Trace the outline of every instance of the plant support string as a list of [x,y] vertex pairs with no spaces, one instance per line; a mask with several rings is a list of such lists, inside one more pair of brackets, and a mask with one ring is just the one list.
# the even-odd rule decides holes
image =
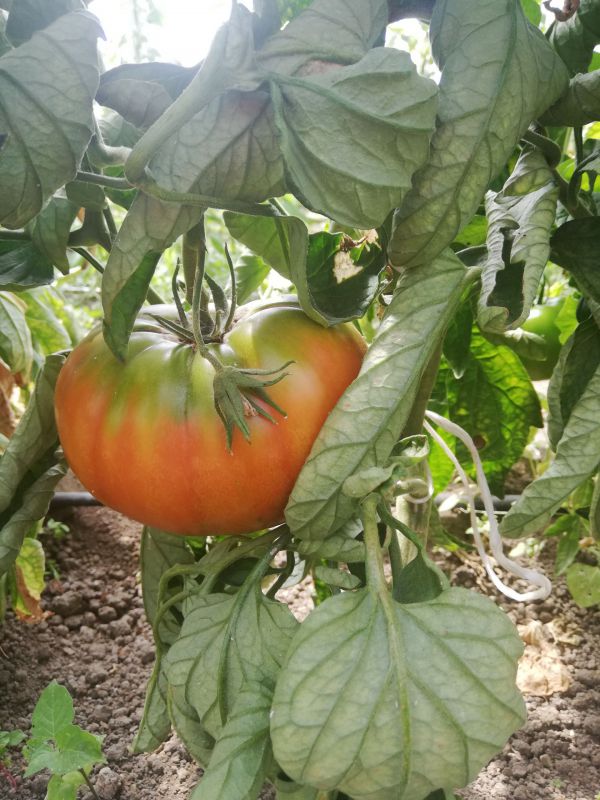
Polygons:
[[492,497],[478,452],[472,439],[461,427],[434,412],[426,411],[426,417],[444,430],[462,441],[469,451],[476,469],[478,487],[489,522],[489,540],[492,553],[497,563],[511,574],[524,579],[538,587],[536,590],[522,593],[515,590],[506,585],[495,572],[482,540],[475,508],[475,493],[471,487],[467,476],[455,455],[443,439],[426,420],[424,423],[425,430],[439,445],[455,466],[468,498],[473,534],[477,549],[488,575],[498,590],[511,599],[522,602],[545,599],[549,596],[552,586],[548,578],[535,570],[524,567],[507,557],[503,551],[503,544],[495,517]]

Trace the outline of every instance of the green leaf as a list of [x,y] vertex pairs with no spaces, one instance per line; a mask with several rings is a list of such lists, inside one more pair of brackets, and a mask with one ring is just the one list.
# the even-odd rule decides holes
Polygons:
[[46,800],[76,800],[78,791],[81,786],[85,784],[84,776],[80,772],[76,771],[62,775],[52,775],[47,787],[47,791]]
[[60,731],[73,723],[74,717],[73,701],[67,689],[53,680],[42,692],[35,707],[32,718],[32,737],[41,740],[55,739]]
[[132,746],[133,753],[151,752],[157,749],[168,737],[171,731],[171,723],[168,711],[168,684],[161,660],[156,659],[154,665],[152,674],[147,686],[142,719]]
[[350,573],[335,568],[322,565],[317,565],[314,570],[314,574],[315,578],[333,587],[336,587],[347,591],[355,589],[361,585],[361,580],[356,576]]
[[74,342],[63,320],[56,314],[61,310],[59,305],[65,301],[51,289],[41,287],[20,293],[20,299],[27,305],[25,314],[27,325],[31,334],[34,347],[39,352],[45,355],[70,348]]
[[29,40],[34,33],[42,30],[61,16],[69,12],[79,10],[85,7],[81,0],[53,0],[49,2],[45,0],[19,0],[10,4],[10,11],[6,25],[6,33],[13,45],[18,46]]
[[78,213],[79,206],[69,200],[63,191],[53,196],[42,211],[35,218],[31,226],[32,245],[50,262],[66,274],[69,270],[69,262],[66,251],[71,227]]
[[202,209],[182,207],[176,204],[166,204],[140,193],[134,201],[115,239],[102,282],[102,300],[104,311],[104,328],[106,341],[117,357],[123,358],[127,350],[127,343],[137,315],[143,303],[153,273],[164,249],[172,244],[175,239],[195,225],[202,215]]
[[54,279],[54,269],[51,261],[30,242],[14,241],[0,241],[0,288],[8,290],[18,291],[51,283]]
[[45,586],[44,576],[45,572],[45,557],[42,545],[38,539],[26,537],[14,565],[15,570],[16,596],[13,603],[14,610],[18,617],[35,621],[41,621],[44,616],[40,604],[41,594]]
[[505,164],[530,122],[555,101],[567,87],[568,75],[564,65],[554,53],[541,32],[527,21],[518,0],[480,0],[475,4],[468,0],[447,0],[435,4],[430,29],[434,58],[442,70],[437,128],[433,138],[429,163],[416,175],[413,188],[395,215],[390,250],[391,262],[397,266],[412,266],[428,262],[453,240],[475,213],[490,182]]
[[[483,329],[501,333],[507,328],[516,328],[526,320],[537,295],[540,281],[550,253],[550,233],[555,219],[558,191],[545,158],[539,150],[527,149],[521,155],[507,183],[499,194],[487,193],[486,208],[489,224],[487,244],[488,257],[483,269],[478,318]],[[507,255],[505,251],[507,234],[511,236],[512,245]]]
[[271,77],[271,90],[280,146],[285,163],[286,183],[305,205],[345,225],[362,229],[374,228],[381,225],[392,209],[399,205],[411,186],[412,175],[425,163],[429,150],[429,140],[434,127],[437,89],[434,83],[418,74],[408,54],[394,49],[374,48],[357,63],[347,67],[321,71],[302,78],[284,78],[274,73]]
[[25,317],[25,307],[22,301],[11,294],[4,292],[0,292],[0,357],[12,373],[22,373],[27,377],[30,372],[33,354],[31,336]]
[[471,340],[473,325],[473,314],[470,297],[470,293],[467,293],[449,324],[445,335],[443,347],[443,354],[450,365],[456,378],[462,377],[469,363]]
[[575,559],[579,551],[579,546],[580,540],[586,533],[585,527],[581,519],[578,515],[569,515],[568,519],[572,520],[569,529],[565,530],[558,543],[555,561],[555,571],[556,575],[561,575],[568,569]]
[[352,521],[325,540],[301,540],[295,543],[298,553],[301,557],[315,561],[323,559],[346,563],[346,564],[364,562],[365,558],[365,543],[356,539],[363,529]]
[[14,730],[9,732],[5,731],[0,731],[0,750],[9,747],[17,747],[25,738],[25,734],[19,730]]
[[234,269],[238,303],[243,304],[247,302],[251,297],[262,285],[267,278],[270,272],[270,267],[260,256],[250,255],[243,255],[236,263]]
[[600,217],[591,217],[568,221],[560,226],[551,238],[551,257],[552,261],[570,272],[585,295],[600,303]]
[[303,786],[292,781],[277,777],[274,781],[277,800],[318,800],[319,795],[318,790],[307,786]]
[[572,74],[587,72],[593,55],[595,45],[600,42],[600,6],[596,0],[581,0],[578,11],[564,22],[556,21],[549,33],[549,39],[555,49]]
[[399,602],[405,604],[419,603],[433,600],[449,587],[449,582],[444,574],[426,555],[422,549],[417,554],[400,572],[398,578],[398,584],[395,588],[395,599]]
[[58,373],[65,359],[61,354],[48,357],[38,377],[33,395],[19,424],[0,460],[0,575],[6,572],[17,556],[25,536],[34,522],[42,518],[46,512],[56,484],[66,472],[65,463],[58,463],[54,454],[58,443],[54,415],[54,389]]
[[589,382],[600,365],[600,331],[592,317],[579,324],[562,348],[556,366],[549,384],[547,397],[549,410],[548,433],[551,446],[556,450],[572,411],[584,392]]
[[71,203],[76,206],[76,212],[80,208],[84,208],[88,210],[101,212],[106,206],[106,199],[104,189],[100,186],[90,183],[77,181],[73,181],[68,183],[65,187],[66,196]]
[[[493,492],[503,494],[504,479],[508,471],[519,458],[528,441],[531,426],[541,427],[542,423],[539,400],[524,367],[516,354],[507,347],[496,347],[474,330],[471,345],[471,359],[461,379],[456,380],[448,373],[446,387],[450,418],[466,430],[479,444],[479,450],[485,472]],[[462,461],[470,463],[469,456],[462,447],[457,446],[457,452]]]
[[234,596],[215,594],[191,598],[179,637],[166,654],[164,663],[168,681],[174,689],[185,688],[186,700],[196,712],[202,724],[213,737],[218,735],[230,714],[240,689],[249,681],[272,685],[282,662],[286,650],[298,624],[287,607],[263,596],[258,585],[241,590]]
[[527,487],[505,517],[501,526],[502,535],[511,538],[519,538],[542,528],[567,496],[579,485],[594,473],[600,461],[600,417],[598,400],[600,396],[600,368],[598,368],[573,408],[558,445],[554,461],[546,471]]
[[384,601],[371,589],[337,595],[324,602],[305,621],[292,642],[276,686],[271,722],[271,733],[276,760],[293,780],[326,790],[340,790],[359,800],[363,798],[418,800],[439,787],[465,786],[525,720],[524,703],[515,685],[516,666],[523,649],[513,624],[488,598],[453,587],[431,602],[407,605]]
[[105,761],[102,751],[100,738],[74,725],[68,725],[58,730],[54,738],[56,747],[52,747],[47,744],[43,744],[36,749],[30,748],[29,763],[25,775],[29,776],[43,769],[48,769],[54,774],[64,775],[76,770],[87,769],[94,765]]
[[61,17],[24,44],[0,57],[0,131],[7,135],[0,161],[0,182],[3,188],[0,198],[0,220],[6,227],[18,228],[34,217],[56,190],[74,177],[93,132],[93,101],[99,78],[96,38],[101,34],[98,20],[86,11],[78,11]]
[[202,725],[196,712],[185,699],[185,687],[174,688],[170,685],[168,695],[168,705],[169,715],[173,726],[178,736],[185,745],[192,756],[204,768],[209,762],[215,741],[207,732]]
[[[145,527],[143,531],[140,549],[141,582],[144,606],[148,622],[153,626],[158,606],[158,595],[160,579],[167,570],[174,566],[194,563],[194,556],[184,537],[169,534],[155,528]],[[169,635],[165,630],[165,636],[161,635],[161,640],[169,642]]]
[[269,721],[272,697],[272,691],[261,685],[249,683],[240,690],[231,713],[217,741],[206,771],[198,786],[192,794],[189,800],[221,800],[226,797],[232,800],[251,800],[258,797],[272,759],[272,754],[269,731]]
[[377,244],[356,246],[342,233],[333,234],[320,232],[309,236],[308,250],[305,263],[299,259],[291,261],[290,268],[291,277],[296,287],[301,305],[306,314],[321,324],[332,325],[362,317],[367,311],[379,286],[379,274],[385,265],[385,256]]
[[[466,270],[456,256],[449,251],[419,271],[408,271],[401,276],[396,293],[365,357],[360,373],[326,421],[298,478],[286,509],[286,520],[295,537],[304,540],[323,540],[335,533],[354,514],[356,502],[342,494],[341,488],[346,478],[360,470],[385,463],[401,435],[409,415],[424,371],[460,301],[467,278]],[[377,404],[373,404],[374,386],[377,392]]]
[[256,216],[231,212],[224,212],[223,219],[231,235],[250,249],[284,277],[291,279],[292,266],[298,261],[305,265],[308,246],[308,231],[303,221],[295,217],[285,216]]
[[600,70],[594,70],[593,72],[575,75],[571,80],[568,89],[553,106],[548,109],[541,118],[542,125],[552,126],[582,126],[600,119]]
[[525,14],[531,23],[538,27],[542,19],[542,14],[540,6],[540,0],[520,0]]
[[454,250],[469,247],[478,246],[486,243],[488,225],[486,216],[477,214],[471,220],[460,232],[453,246]]
[[600,567],[581,563],[577,563],[570,566],[566,574],[567,585],[575,602],[582,608],[587,608],[600,603]]

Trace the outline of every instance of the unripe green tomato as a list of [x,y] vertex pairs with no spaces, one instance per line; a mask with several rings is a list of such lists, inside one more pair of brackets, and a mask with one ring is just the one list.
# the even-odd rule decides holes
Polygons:
[[[250,369],[274,369],[291,360],[286,377],[268,389],[270,397],[287,413],[285,417],[268,407],[276,423],[259,416],[249,416],[250,442],[237,429],[234,433],[231,453],[227,446],[225,429],[214,405],[213,384],[214,368],[191,344],[182,341],[147,318],[140,318],[131,337],[126,361],[119,362],[105,344],[100,328],[90,333],[73,351],[61,371],[56,388],[55,408],[59,435],[68,463],[87,489],[107,505],[147,525],[182,535],[244,534],[278,524],[297,477],[328,414],[359,371],[367,345],[350,323],[325,329],[308,318],[297,306],[250,308],[220,342],[208,346],[223,363]],[[173,317],[173,309],[160,309],[163,315]]]
[[561,348],[560,338],[560,331],[555,322],[558,315],[564,303],[564,298],[557,301],[540,306],[534,306],[528,318],[521,327],[525,330],[543,337],[546,344],[546,358],[542,361],[532,360],[520,357],[532,380],[546,380],[550,378],[558,359]]

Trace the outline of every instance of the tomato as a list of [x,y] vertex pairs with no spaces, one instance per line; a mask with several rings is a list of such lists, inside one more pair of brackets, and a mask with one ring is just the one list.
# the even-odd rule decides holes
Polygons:
[[231,451],[227,448],[225,428],[214,407],[213,388],[214,368],[189,344],[141,317],[132,335],[125,363],[116,359],[105,344],[100,330],[94,331],[72,351],[58,378],[55,405],[59,436],[69,465],[87,489],[104,503],[138,521],[180,535],[243,534],[278,524],[299,472],[326,417],[359,371],[366,344],[351,324],[325,329],[291,304],[284,307],[251,309],[224,337],[223,342],[208,345],[223,363],[247,368],[274,369],[291,360],[287,376],[267,390],[273,401],[286,411],[286,417],[257,400],[273,417],[276,424],[258,415],[247,418],[251,436],[248,442],[236,428]]
[[545,380],[550,378],[558,359],[561,346],[560,339],[560,330],[555,323],[556,318],[562,307],[564,300],[560,300],[556,303],[533,307],[528,319],[522,325],[522,329],[541,336],[546,342],[546,357],[544,361],[531,360],[521,356],[521,358],[532,380]]

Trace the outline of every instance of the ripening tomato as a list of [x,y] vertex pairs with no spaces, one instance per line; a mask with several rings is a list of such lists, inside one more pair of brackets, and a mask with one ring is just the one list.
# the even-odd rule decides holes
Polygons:
[[87,489],[104,503],[138,521],[170,532],[187,535],[243,534],[281,523],[284,509],[299,472],[326,417],[359,371],[365,349],[364,341],[352,325],[347,324],[327,329],[310,320],[298,307],[253,308],[226,333],[222,342],[208,345],[223,363],[246,368],[274,369],[291,360],[285,379],[267,389],[270,397],[287,413],[285,417],[257,400],[273,417],[276,424],[260,416],[249,417],[250,441],[235,429],[231,452],[227,446],[225,429],[213,401],[213,366],[196,352],[194,345],[182,341],[153,322],[138,320],[125,362],[118,361],[106,346],[100,330],[94,331],[75,348],[60,373],[56,389],[56,417],[60,439],[69,465]]

